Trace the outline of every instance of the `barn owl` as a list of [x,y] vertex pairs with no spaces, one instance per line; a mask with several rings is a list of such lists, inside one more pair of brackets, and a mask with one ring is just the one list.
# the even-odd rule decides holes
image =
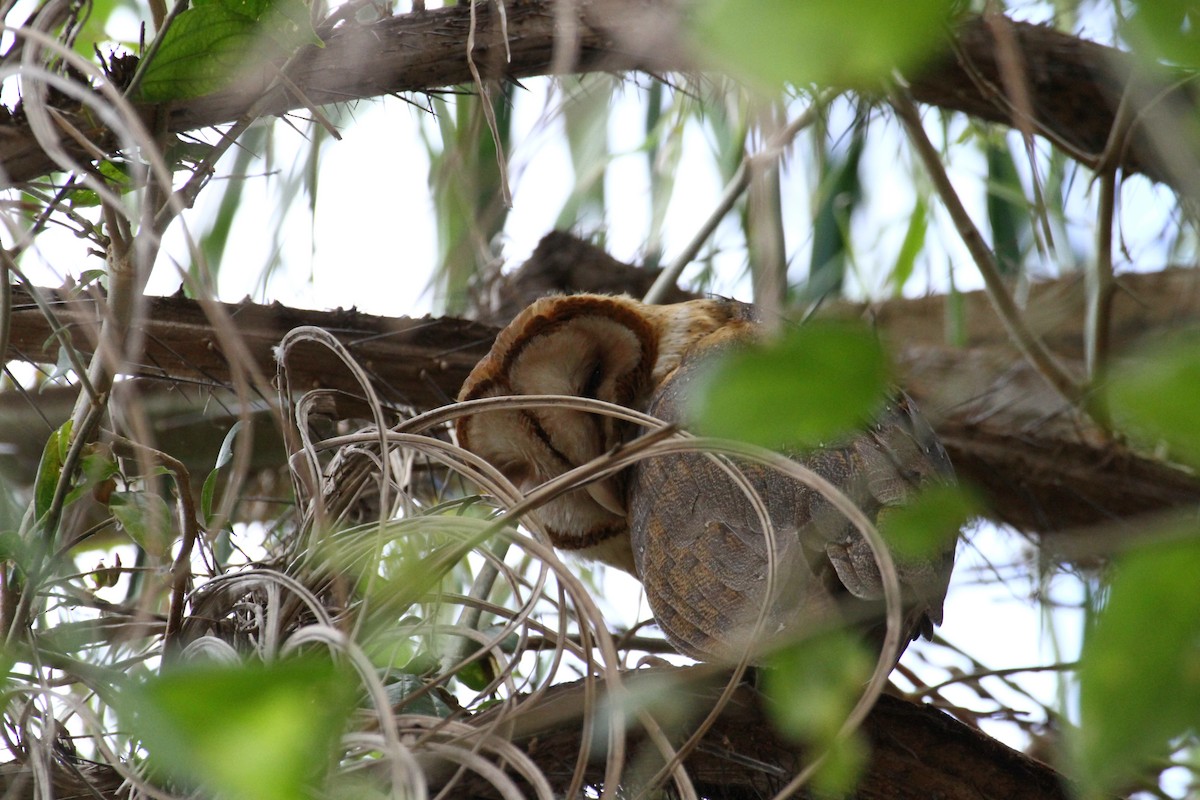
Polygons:
[[[819,494],[776,470],[740,463],[739,467],[764,500],[775,531],[770,548],[751,503],[734,481],[708,456],[690,453],[649,458],[615,476],[594,482],[543,505],[535,513],[555,546],[629,571],[643,582],[650,607],[666,636],[681,653],[703,660],[729,660],[768,641],[780,641],[858,604],[876,614],[884,592],[871,550],[856,529]],[[464,383],[459,400],[512,395],[562,394],[602,399],[686,426],[686,399],[712,356],[755,340],[757,327],[751,306],[723,299],[705,299],[664,306],[649,305],[624,297],[585,294],[543,297],[521,312],[504,330]],[[638,434],[636,427],[609,417],[559,407],[481,412],[458,419],[458,443],[493,464],[520,489],[530,489],[614,448]],[[906,398],[898,397],[868,429],[829,446],[793,457],[837,485],[873,520],[883,510],[903,503],[922,482],[950,477],[950,464],[932,432]],[[953,555],[953,545],[934,557],[897,562],[907,607],[907,633],[914,638],[939,623]],[[772,594],[766,592],[768,566],[773,567]]]

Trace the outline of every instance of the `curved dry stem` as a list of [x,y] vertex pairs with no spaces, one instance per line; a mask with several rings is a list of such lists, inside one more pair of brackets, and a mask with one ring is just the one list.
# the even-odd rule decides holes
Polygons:
[[[608,737],[604,787],[611,792],[622,786],[625,760],[625,716],[632,716],[665,763],[647,785],[649,789],[672,777],[680,796],[695,796],[683,762],[727,703],[754,653],[748,647],[716,705],[682,747],[674,747],[646,708],[636,705],[623,686],[618,648],[589,590],[563,565],[531,510],[565,493],[626,468],[642,458],[700,452],[713,459],[746,494],[767,535],[768,589],[774,587],[776,552],[770,516],[762,499],[729,458],[777,469],[822,495],[856,527],[875,552],[887,606],[887,637],[870,684],[843,727],[843,736],[858,726],[882,688],[900,647],[900,585],[888,552],[866,516],[826,480],[785,456],[740,444],[693,437],[640,412],[587,398],[560,396],[499,397],[456,403],[385,427],[380,403],[348,353],[338,352],[362,385],[372,407],[374,427],[313,442],[305,420],[319,396],[308,394],[287,411],[293,424],[289,449],[298,484],[308,487],[306,555],[291,562],[304,573],[319,574],[348,570],[363,575],[369,585],[379,577],[375,564],[394,546],[428,548],[432,531],[445,542],[419,558],[421,576],[383,607],[389,614],[421,599],[472,552],[480,559],[470,595],[438,593],[439,603],[460,606],[459,625],[427,624],[408,632],[450,641],[437,675],[424,679],[424,687],[405,699],[406,705],[480,659],[488,659],[497,669],[476,697],[504,697],[484,729],[466,723],[407,715],[396,717],[403,730],[409,719],[421,719],[426,728],[413,745],[478,774],[503,793],[510,787],[496,785],[484,754],[486,739],[504,740],[504,732],[554,681],[570,657],[583,660],[585,705],[580,756],[571,779],[571,794],[581,791],[596,714],[596,678],[606,679],[609,697],[605,709]],[[647,434],[522,494],[494,466],[453,444],[428,434],[461,416],[501,409],[536,408],[548,405],[607,415],[642,426]],[[365,478],[392,483],[388,453],[413,454],[463,477],[495,498],[500,513],[488,521],[443,516],[412,516],[389,522],[390,511],[381,508],[378,522],[327,535],[320,509],[346,509],[344,493],[355,494]],[[539,678],[521,671],[522,660],[530,651],[531,632],[552,634],[553,646]],[[302,331],[284,341],[279,360],[283,399],[287,399],[286,363],[289,350],[299,341],[325,342],[325,334]],[[353,602],[354,635],[361,633],[372,602],[368,594]],[[510,566],[515,546],[538,568],[534,576]],[[348,486],[333,479],[356,458],[360,463],[356,485]],[[500,577],[510,597],[503,604],[488,602]],[[754,629],[764,628],[769,599],[759,610]],[[486,613],[499,623],[485,631],[478,629]],[[558,624],[543,624],[537,617],[549,610]],[[531,786],[538,786],[537,770],[521,776]],[[339,554],[334,560],[322,555],[326,542]],[[571,643],[570,622],[578,624],[578,645]],[[379,721],[384,729],[394,725],[384,714]],[[558,591],[546,594],[551,575]],[[532,534],[532,538],[515,528],[518,522]]]
[[[864,513],[836,487],[801,464],[771,451],[734,442],[698,438],[677,432],[670,442],[656,439],[674,433],[665,423],[624,408],[586,398],[558,396],[523,396],[519,398],[493,398],[450,406],[409,422],[413,428],[467,413],[479,413],[485,409],[541,407],[552,404],[637,421],[655,432],[544,483],[508,510],[515,517],[587,482],[614,473],[642,458],[686,452],[718,453],[758,463],[777,469],[822,495],[855,526],[871,548],[880,571],[887,611],[885,640],[869,683],[839,733],[842,738],[857,729],[882,691],[900,650],[902,605],[898,575],[887,546]],[[678,768],[689,747],[694,747],[717,716],[723,703],[719,702],[682,750],[667,757],[667,766],[649,783],[652,787],[668,770]],[[774,564],[773,533],[768,515],[760,497],[743,477],[738,483],[752,503],[767,536],[768,564]],[[821,762],[822,755],[791,782],[781,796],[793,793],[808,780]],[[751,655],[746,652],[720,699],[727,702]],[[761,632],[767,609],[765,602],[755,622],[755,630]],[[739,475],[732,465],[721,465],[736,481]],[[773,578],[774,568],[768,568],[768,582]],[[655,740],[653,724],[646,729]]]
[[[292,348],[306,342],[319,344],[335,355],[347,368],[363,391],[374,418],[375,428],[378,433],[377,443],[380,449],[382,472],[380,483],[380,520],[381,524],[390,515],[389,490],[395,479],[390,470],[385,432],[388,427],[383,417],[382,404],[369,377],[341,342],[327,331],[311,326],[303,326],[289,331],[279,344],[277,357],[280,377],[280,405],[288,411],[286,436],[298,432],[303,441],[302,452],[309,455],[309,475],[318,472],[317,465],[312,456],[313,449],[307,433],[308,425],[298,428],[291,412],[290,397],[284,393],[289,387],[286,377],[286,362]],[[306,497],[298,492],[297,501],[302,503]],[[294,453],[295,447],[289,447]]]
[[[151,782],[127,761],[121,758],[108,741],[112,734],[106,721],[98,717],[83,699],[69,693],[56,691],[48,687],[14,683],[9,688],[9,703],[15,702],[18,697],[41,698],[48,708],[66,708],[75,717],[95,748],[103,763],[113,768],[133,789],[154,800],[177,800],[179,796],[166,791]],[[50,787],[54,784],[45,768],[51,761],[52,742],[38,742],[40,758],[33,758],[35,786]],[[26,738],[25,743],[27,748],[32,742]]]

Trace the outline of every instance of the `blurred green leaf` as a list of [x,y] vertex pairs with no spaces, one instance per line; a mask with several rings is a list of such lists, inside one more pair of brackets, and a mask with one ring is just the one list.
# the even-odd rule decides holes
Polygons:
[[137,7],[129,0],[93,0],[90,11],[79,22],[79,28],[71,42],[71,46],[75,53],[87,59],[95,58],[98,45],[112,42],[113,38],[106,29],[115,12],[124,9],[137,14]]
[[944,484],[932,484],[923,488],[913,501],[901,507],[890,508],[880,515],[879,523],[880,531],[890,545],[896,556],[902,559],[919,559],[941,552],[946,544],[956,538],[964,525],[980,511],[980,503],[964,487]]
[[1114,366],[1109,389],[1109,403],[1114,420],[1128,429],[1129,434],[1151,446],[1164,442],[1171,448],[1172,454],[1195,465],[1200,465],[1200,404],[1196,397],[1196,387],[1200,386],[1200,336],[1190,335],[1157,345]]
[[785,83],[873,87],[889,77],[893,69],[908,70],[942,51],[954,0],[803,0],[755,0],[703,0],[695,4],[694,27],[702,51],[711,55],[713,62],[769,92]]
[[469,688],[476,691],[482,690],[488,686],[495,677],[495,671],[492,665],[485,660],[476,660],[467,664],[456,672],[455,676]]
[[1151,60],[1160,59],[1182,66],[1193,68],[1200,67],[1200,8],[1194,0],[1138,0],[1133,13],[1124,19],[1123,33],[1132,42]]
[[1197,577],[1200,573],[1200,531],[1193,520],[1181,525],[1172,542],[1140,548],[1117,560],[1108,602],[1084,640],[1079,671],[1080,727],[1073,732],[1079,779],[1093,796],[1109,796],[1154,760],[1170,754],[1172,739],[1197,730],[1200,719],[1200,606],[1197,602]]
[[174,537],[171,526],[171,512],[165,500],[157,494],[141,491],[113,492],[109,500],[110,511],[134,541],[150,555],[160,557],[166,556]]
[[28,546],[26,542],[16,530],[0,531],[0,561],[15,563],[22,571],[27,570],[28,566]]
[[85,270],[81,272],[77,280],[78,287],[81,288],[88,286],[95,282],[99,281],[107,276],[107,270],[101,269],[94,269],[90,270]]
[[763,686],[769,715],[780,731],[791,739],[802,742],[829,741],[838,733],[859,697],[872,671],[873,659],[861,642],[847,631],[836,629],[800,641],[776,653],[768,660],[763,675]]
[[84,495],[96,491],[101,491],[97,488],[101,484],[109,481],[119,474],[119,467],[108,448],[103,446],[89,445],[85,449],[81,459],[81,470],[82,480],[78,480],[71,490],[67,493],[64,503],[64,507],[69,506]]
[[312,796],[312,788],[334,757],[334,749],[355,701],[356,681],[325,659],[309,658],[280,661],[271,664],[223,665],[208,664],[182,666],[127,690],[122,706],[125,726],[139,738],[149,754],[150,764],[180,780],[198,784],[233,800],[291,800]]
[[407,714],[421,714],[447,719],[453,712],[451,708],[417,675],[400,673],[386,686],[389,702],[393,708]]
[[720,358],[693,397],[693,416],[697,430],[709,435],[742,440],[774,448],[817,446],[867,422],[882,405],[889,379],[888,361],[875,336],[864,326],[815,321],[788,332],[784,338],[771,344],[739,350]]
[[766,664],[762,674],[767,714],[783,735],[818,752],[829,751],[814,781],[818,789],[841,796],[852,788],[866,762],[866,747],[857,734],[839,740],[838,734],[861,695],[872,671],[874,659],[857,637],[844,630],[832,630],[800,641],[773,655]]
[[924,199],[918,195],[916,200],[902,244],[895,263],[890,273],[890,280],[895,297],[901,296],[905,285],[914,272],[917,257],[924,247],[928,224],[928,208]]
[[166,31],[157,50],[145,68],[141,82],[141,100],[152,102],[190,98],[219,91],[246,71],[263,67],[272,60],[281,61],[306,44],[322,46],[322,42],[311,25],[308,8],[302,0],[208,0],[182,12]]
[[865,144],[866,118],[861,116],[854,124],[849,145],[845,152],[824,152],[821,161],[821,184],[812,229],[812,246],[809,277],[801,295],[801,302],[815,302],[829,295],[840,297],[848,263],[853,257],[852,244],[849,236],[851,217],[862,200],[862,185],[859,179],[859,168]]
[[608,126],[610,102],[617,84],[613,76],[605,74],[586,74],[572,79],[564,79],[564,91],[568,93],[561,110],[562,119],[575,179],[570,195],[559,213],[555,227],[561,229],[603,230],[605,218],[605,175],[612,156],[608,147]]
[[215,461],[213,469],[207,475],[202,486],[201,495],[201,513],[206,525],[210,523],[212,518],[212,505],[221,468],[225,466],[232,458],[234,442],[243,425],[243,420],[238,420],[233,425],[224,438]]
[[72,421],[68,420],[51,434],[44,448],[38,468],[35,482],[34,495],[35,519],[41,520],[52,505],[56,489],[61,476],[65,460],[70,446],[72,426]]
[[[105,159],[99,163],[98,170],[103,177],[107,179],[108,186],[119,194],[124,194],[136,188],[130,176],[130,168],[127,162],[116,163]],[[100,196],[95,191],[85,188],[77,188],[70,191],[67,196],[71,206],[75,208],[95,207],[100,205]]]
[[1012,153],[1002,137],[990,137],[985,141],[988,169],[988,189],[986,197],[987,216],[992,232],[993,246],[1001,272],[1006,275],[1016,275],[1020,273],[1023,260],[1022,240],[1032,236],[1028,205]]
[[853,796],[853,790],[868,763],[869,757],[869,748],[863,736],[856,734],[849,736],[835,739],[827,744],[825,758],[813,776],[812,783],[816,797],[838,797]]
[[426,127],[421,128],[430,161],[429,176],[437,225],[439,260],[435,282],[444,313],[462,313],[467,307],[469,285],[489,257],[480,252],[480,243],[493,242],[504,228],[508,211],[502,200],[499,160],[501,151],[507,155],[511,148],[512,112],[516,83],[508,83],[490,98],[500,142],[488,134],[483,104],[488,98],[463,93],[453,99],[453,106],[440,97],[432,100],[441,141],[434,141]]
[[[226,182],[220,188],[213,186],[208,193],[219,197],[216,210],[198,236],[198,242],[203,259],[194,259],[189,265],[188,272],[197,286],[214,286],[218,281],[226,247],[241,205],[246,182],[242,177],[250,173],[252,163],[270,152],[270,146],[265,140],[266,128],[255,128],[248,131],[233,157],[230,174],[239,177]],[[281,191],[281,197],[292,197],[293,193]],[[202,159],[208,154],[196,154]]]

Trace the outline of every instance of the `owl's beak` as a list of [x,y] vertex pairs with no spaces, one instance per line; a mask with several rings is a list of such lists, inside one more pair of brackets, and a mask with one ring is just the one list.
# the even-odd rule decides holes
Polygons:
[[599,505],[613,514],[622,517],[626,515],[625,505],[615,477],[611,477],[590,483],[584,488],[588,495]]

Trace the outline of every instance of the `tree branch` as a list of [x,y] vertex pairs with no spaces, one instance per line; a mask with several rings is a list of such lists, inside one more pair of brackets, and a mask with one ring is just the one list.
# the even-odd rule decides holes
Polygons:
[[[854,796],[861,798],[972,800],[981,797],[1003,797],[1015,800],[1065,800],[1068,796],[1061,777],[1052,769],[1013,750],[936,709],[885,695],[877,703],[860,729],[870,743],[871,756]],[[752,686],[739,685],[713,725],[683,763],[700,797],[770,797],[807,764],[805,753],[778,735],[764,711],[761,695]],[[572,775],[567,768],[578,752],[587,705],[582,683],[554,686],[534,702],[518,704],[515,711],[502,713],[512,727],[508,738],[529,755],[545,775],[564,783],[551,787],[560,792]],[[623,682],[678,747],[714,703],[724,684],[708,666],[643,670],[625,673]],[[649,776],[662,762],[636,726],[626,733],[630,762]],[[495,791],[485,782],[468,775],[452,789],[454,796],[492,797]],[[593,752],[585,784],[596,785],[603,780],[604,752]],[[501,714],[485,713],[472,720],[480,730],[489,730]],[[430,786],[440,790],[453,770],[431,770]],[[600,698],[591,698],[592,708],[604,708],[603,685],[599,687]],[[605,736],[593,736],[595,742],[605,741]]]
[[[1093,166],[1103,153],[1121,97],[1135,87],[1128,100],[1133,124],[1123,149],[1107,164],[1173,184],[1181,165],[1200,163],[1197,151],[1160,154],[1148,131],[1163,114],[1193,114],[1195,103],[1190,87],[1183,84],[1168,90],[1170,74],[1153,81],[1140,79],[1130,54],[1043,27],[996,18],[968,17],[956,28],[946,55],[909,78],[913,95],[919,102],[1009,125],[1019,122],[1065,148],[1074,157]],[[365,26],[344,21],[325,37],[325,48],[311,48],[286,76],[302,93],[279,92],[262,107],[263,114],[282,114],[313,103],[328,104],[406,92],[423,92],[472,82],[466,51],[471,8],[455,6],[397,16]],[[636,0],[579,0],[575,33],[578,59],[571,72],[648,70],[654,72],[693,70],[698,67],[679,40],[677,12],[665,4]],[[550,74],[554,67],[556,25],[561,14],[555,0],[530,0],[506,5],[507,21],[502,26],[493,4],[479,5],[472,59],[484,79],[515,79]],[[262,98],[277,71],[264,69],[220,93],[185,101],[139,107],[147,124],[164,116],[167,132],[183,132],[235,121]],[[52,172],[55,168],[18,112],[0,126],[0,159],[8,183],[21,183]],[[1016,61],[1025,68],[1032,120],[1017,120],[1016,105],[1006,96],[998,64],[996,26],[1011,25],[1005,40],[1017,48]],[[66,108],[59,110],[94,145],[111,154],[117,146],[116,138],[91,118]],[[62,147],[78,158],[87,157],[81,146],[65,140]]]
[[[887,695],[881,697],[861,728],[872,751],[854,796],[861,798],[973,800],[983,797],[1002,797],[1011,800],[1067,800],[1069,794],[1061,776],[1051,768],[1008,747],[931,706],[916,704]],[[805,765],[805,753],[778,735],[764,713],[761,695],[745,683],[736,690],[710,730],[683,763],[699,795],[733,798],[769,797]],[[582,683],[554,685],[537,698],[523,698],[497,712],[484,712],[465,721],[487,736],[503,718],[506,739],[519,747],[561,793],[571,780],[590,712],[605,707],[604,686],[600,681],[597,697],[586,697]],[[624,673],[623,681],[677,745],[712,706],[722,687],[709,666],[645,670]],[[59,761],[51,765],[51,777],[64,797],[69,791],[104,798],[117,798],[121,778],[110,766],[86,764],[86,775],[77,775],[80,766]],[[497,798],[494,786],[471,771],[459,774],[456,762],[442,761],[416,747],[432,791],[450,787],[450,797]],[[6,797],[34,797],[30,768],[12,761],[0,767],[0,789]],[[639,727],[625,733],[631,765],[648,775],[662,760]],[[598,786],[604,778],[606,736],[591,736],[595,749],[588,763],[584,784]]]
[[[1200,500],[1200,479],[1157,459],[1111,443],[1070,407],[1013,350],[981,291],[961,296],[967,322],[965,347],[944,346],[945,297],[897,300],[875,305],[844,304],[830,308],[831,313],[871,318],[894,347],[906,388],[918,401],[946,445],[961,476],[985,490],[995,517],[1024,530],[1048,533],[1126,519]],[[249,304],[217,304],[239,326],[235,335],[261,371],[274,372],[274,348],[289,329],[312,324],[333,332],[372,376],[384,400],[422,410],[448,402],[495,337],[495,327],[453,318],[393,319],[346,311],[323,312]],[[136,375],[169,382],[192,382],[217,389],[230,381],[227,360],[215,331],[198,303],[179,297],[148,299],[144,356],[133,368]],[[1112,305],[1111,330],[1114,358],[1140,338],[1159,335],[1200,322],[1200,276],[1191,269],[1169,269],[1161,272],[1123,275]],[[1086,292],[1082,279],[1068,279],[1034,286],[1024,314],[1046,342],[1068,363],[1081,364]],[[334,389],[345,393],[334,415],[368,416],[353,377],[320,348],[301,345],[288,362],[294,387]],[[54,364],[59,346],[47,321],[26,291],[15,290],[8,358]],[[19,395],[0,396],[0,441],[17,442],[20,456],[36,461],[46,434]],[[100,318],[96,300],[41,290],[53,300],[56,318],[84,354],[90,353]],[[509,290],[516,308],[529,302],[519,290]],[[586,250],[578,249],[570,264],[583,268]],[[38,404],[47,409],[55,394],[45,389]],[[547,276],[537,274],[536,294]],[[592,247],[596,258],[612,259]]]

